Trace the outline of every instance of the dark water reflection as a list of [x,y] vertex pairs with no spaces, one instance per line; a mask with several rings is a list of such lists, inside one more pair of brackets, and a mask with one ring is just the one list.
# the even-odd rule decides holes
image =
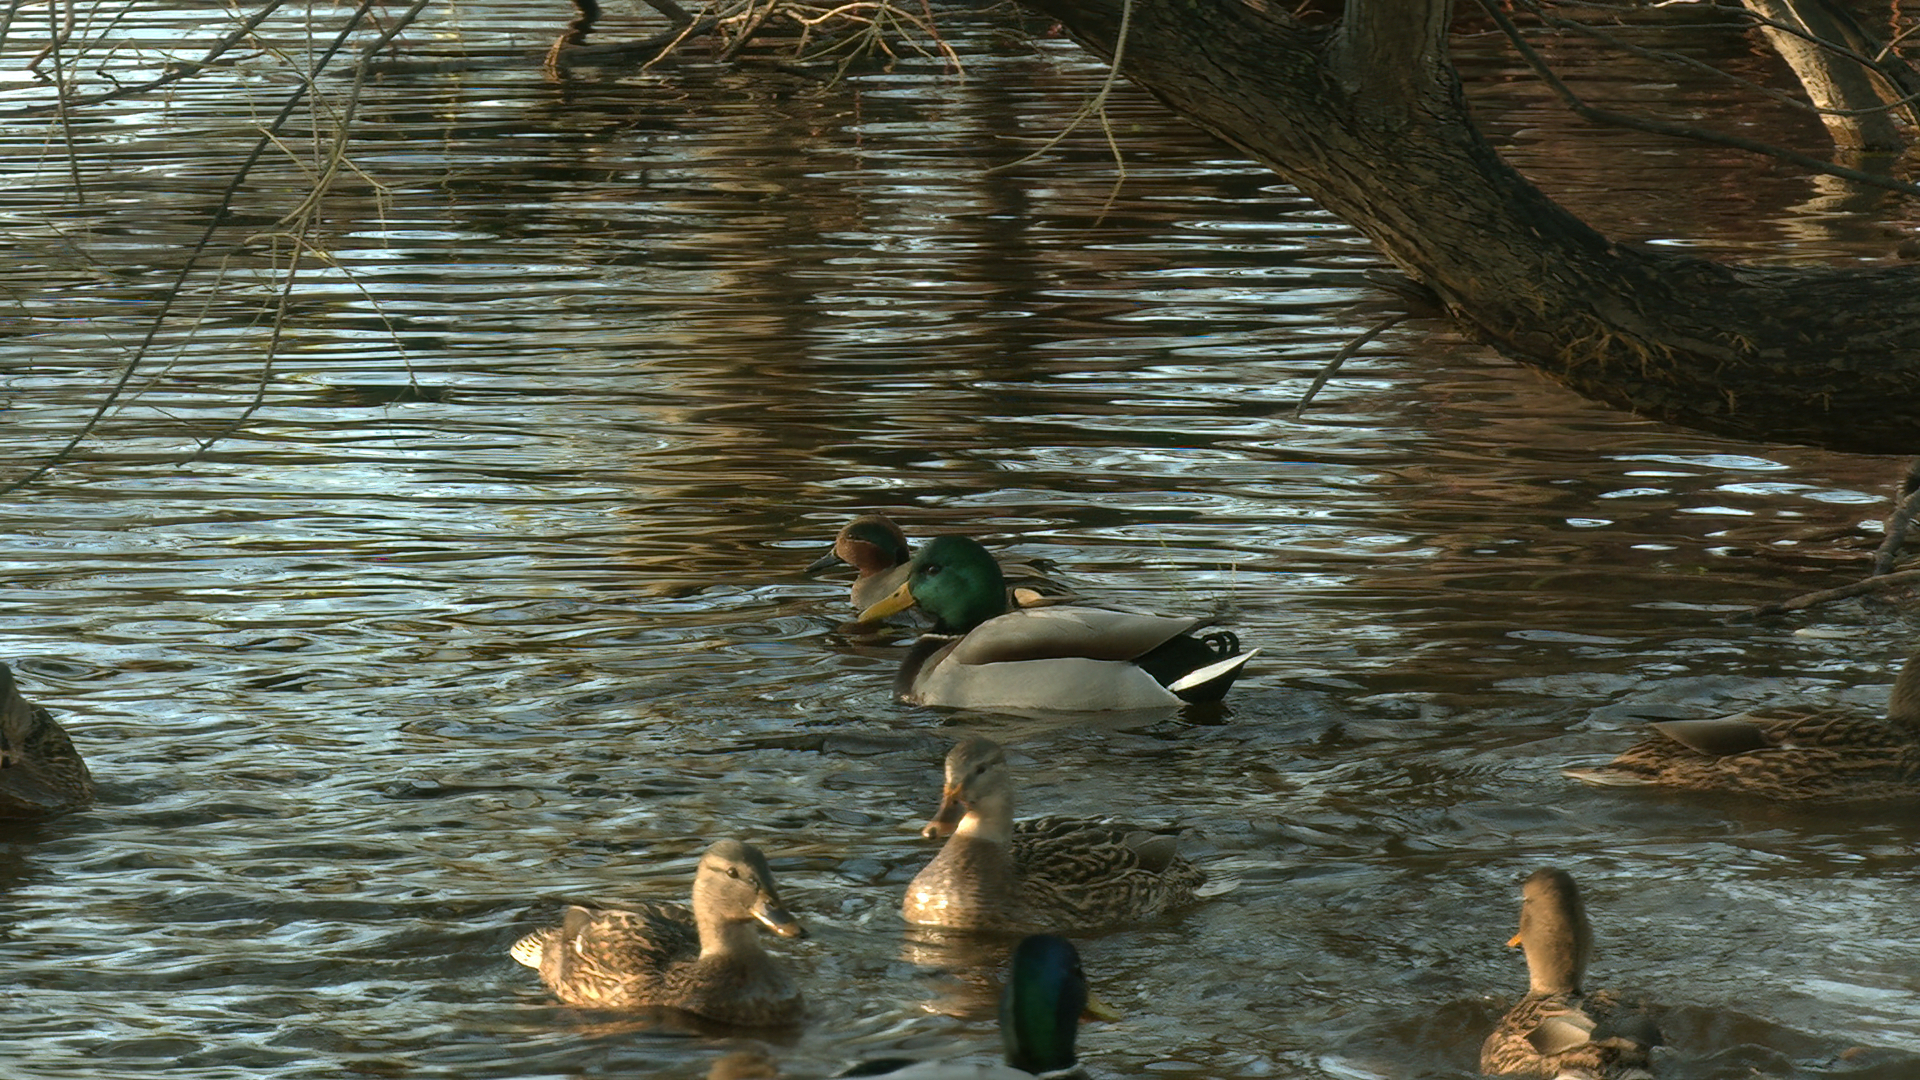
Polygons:
[[[895,915],[949,740],[979,730],[1011,743],[1030,811],[1103,811],[1190,822],[1210,899],[1182,917],[1085,942],[1090,971],[1127,1020],[1087,1028],[1083,1046],[1107,1076],[1465,1076],[1480,1035],[1525,978],[1509,936],[1521,873],[1551,861],[1585,881],[1602,940],[1596,976],[1662,1001],[1682,1076],[1914,1076],[1920,1051],[1919,825],[1911,813],[1819,813],[1575,789],[1554,767],[1619,748],[1643,715],[1836,697],[1876,707],[1914,630],[1898,612],[1849,604],[1757,626],[1723,615],[1859,572],[1899,463],[1686,435],[1589,406],[1424,324],[1404,324],[1348,365],[1304,422],[1288,413],[1326,357],[1383,310],[1356,272],[1377,265],[1360,239],[1282,185],[1128,94],[1113,109],[1129,153],[1124,185],[1092,137],[1043,163],[985,172],[1061,122],[1097,76],[1067,44],[1012,50],[960,19],[968,79],[916,62],[825,90],[756,69],[543,85],[533,65],[387,78],[362,102],[349,174],[314,234],[333,261],[304,266],[261,409],[202,454],[252,393],[271,328],[255,314],[285,259],[264,241],[188,284],[194,334],[174,323],[82,459],[8,505],[0,620],[28,692],[63,712],[105,786],[99,809],[14,833],[0,847],[0,921],[12,1009],[0,1052],[40,1076],[704,1076],[713,1058],[744,1045],[558,1009],[504,948],[563,895],[680,895],[707,838],[741,834],[764,844],[813,939],[775,945],[805,977],[817,1019],[778,1053],[789,1076],[818,1076],[863,1053],[993,1051],[979,991],[931,974]],[[1042,720],[904,709],[886,700],[891,657],[837,642],[845,585],[799,573],[847,516],[884,507],[917,534],[960,528],[1059,564],[1085,591],[1152,608],[1216,611],[1267,653],[1222,716]],[[253,121],[238,98],[184,88],[167,110],[104,112],[81,156],[89,202],[71,202],[37,135],[9,134],[0,210],[20,259],[0,267],[17,311],[0,356],[9,461],[42,455],[85,417],[166,292]],[[1778,258],[1877,258],[1898,210],[1823,202],[1819,186],[1756,165],[1729,181],[1716,155],[1570,128],[1536,91],[1467,49],[1491,125],[1527,169],[1621,236]],[[427,51],[527,46],[558,28],[484,6]],[[1572,53],[1595,96],[1715,106],[1713,86],[1648,89],[1643,73]],[[236,228],[263,230],[298,198],[299,170],[275,164]]]

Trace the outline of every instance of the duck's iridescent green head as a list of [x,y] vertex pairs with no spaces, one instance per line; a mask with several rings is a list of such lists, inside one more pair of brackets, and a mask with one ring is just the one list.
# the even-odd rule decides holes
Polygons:
[[872,621],[916,605],[928,613],[940,633],[965,633],[984,621],[1007,612],[1007,592],[1004,577],[996,560],[982,545],[966,537],[951,534],[934,538],[912,558],[908,580],[894,593],[860,613],[860,621]]
[[[1075,1041],[1081,1014],[1090,1009],[1090,993],[1076,949],[1066,939],[1052,935],[1035,935],[1023,939],[1015,949],[1000,1007],[1000,1024],[1007,1063],[1014,1068],[1037,1074],[1068,1069],[1076,1064]],[[1097,1015],[1113,1016],[1105,1006],[1093,1001]]]

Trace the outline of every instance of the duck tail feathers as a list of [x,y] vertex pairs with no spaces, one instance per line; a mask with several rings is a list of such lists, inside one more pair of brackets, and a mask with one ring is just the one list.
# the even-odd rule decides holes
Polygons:
[[1565,768],[1560,771],[1564,776],[1592,785],[1602,787],[1634,787],[1651,786],[1656,783],[1650,778],[1632,773],[1602,767],[1600,768]]
[[1260,652],[1258,648],[1232,655],[1199,668],[1168,684],[1167,689],[1182,699],[1189,702],[1218,700],[1224,695],[1249,660]]

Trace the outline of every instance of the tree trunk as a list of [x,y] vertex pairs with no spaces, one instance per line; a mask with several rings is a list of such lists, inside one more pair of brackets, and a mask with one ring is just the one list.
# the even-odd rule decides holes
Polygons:
[[[1760,32],[1795,73],[1812,104],[1822,110],[1821,118],[1838,149],[1888,153],[1899,152],[1907,143],[1894,118],[1892,100],[1901,96],[1869,67],[1809,39],[1832,42],[1866,56],[1879,52],[1879,43],[1870,41],[1851,15],[1823,0],[1742,0],[1745,8],[1773,22],[1800,29],[1801,34],[1763,24]],[[1900,110],[1911,115],[1910,103]]]
[[[1177,112],[1262,162],[1372,239],[1387,258],[1435,293],[1462,327],[1511,358],[1539,369],[1582,395],[1670,423],[1755,441],[1807,443],[1842,450],[1888,454],[1920,452],[1920,271],[1908,266],[1795,270],[1744,268],[1614,244],[1549,199],[1500,159],[1473,125],[1446,50],[1450,0],[1350,0],[1339,22],[1311,27],[1264,0],[1133,0],[1121,71]],[[1125,0],[1022,0],[1062,23],[1082,44],[1111,57]]]

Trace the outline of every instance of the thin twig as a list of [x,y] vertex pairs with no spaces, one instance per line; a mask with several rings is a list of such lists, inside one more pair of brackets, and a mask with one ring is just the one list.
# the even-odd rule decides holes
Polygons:
[[[0,486],[0,495],[9,494],[31,484],[63,462],[82,441],[89,437],[126,390],[141,363],[152,351],[180,293],[225,218],[244,181],[275,141],[276,135],[315,86],[312,78],[308,78],[287,98],[223,190],[205,226],[180,267],[127,365],[86,421],[60,448],[22,477]],[[311,69],[316,73],[324,69],[381,0],[362,0]],[[376,50],[397,35],[430,0],[421,0],[375,44]]]
[[1386,318],[1351,341],[1334,355],[1317,375],[1294,409],[1293,418],[1300,419],[1305,410],[1326,383],[1339,369],[1344,362],[1381,333],[1409,317],[1406,313],[1397,313]]
[[[241,41],[251,36],[256,27],[281,6],[284,0],[271,0],[263,8],[255,12],[213,46],[198,61],[178,61],[171,63],[164,74],[144,83],[119,87],[113,90],[71,99],[67,104],[76,106],[100,104],[143,94],[176,81],[193,76],[210,67],[222,66],[216,63],[221,56]],[[61,105],[36,106],[0,112],[0,118],[23,118],[55,112]]]
[[1911,570],[1871,577],[1845,586],[1805,594],[1782,601],[1759,606],[1733,616],[1734,619],[1768,617],[1789,613],[1831,601],[1892,590],[1905,586],[1920,584],[1920,570]]
[[1111,153],[1120,174],[1119,180],[1124,180],[1126,174],[1123,156],[1105,115],[1104,106],[1119,78],[1125,47],[1128,39],[1133,0],[1123,0],[1120,19],[1110,64],[1099,90],[1075,112],[1065,127],[1028,154],[1013,161],[991,167],[985,171],[991,173],[1009,170],[1033,161],[1059,145],[1091,115],[1098,116]]
[[55,59],[56,81],[60,76],[59,48],[71,37],[74,25],[74,15],[71,3],[66,9],[66,16],[63,26],[59,16],[61,11],[57,0],[49,0],[48,9],[50,32],[48,44],[21,66],[27,70],[38,73],[38,65],[51,55]]
[[687,25],[693,21],[693,16],[673,0],[644,0],[648,5],[668,19],[671,25],[678,27]]
[[917,22],[932,39],[938,51],[950,59],[956,73],[964,76],[964,69],[960,63],[958,54],[940,34],[929,0],[921,0],[921,10],[922,16]]
[[[264,403],[273,368],[284,334],[301,259],[308,249],[308,239],[325,197],[348,162],[346,149],[351,138],[352,125],[375,54],[417,16],[430,0],[419,0],[397,25],[363,50],[355,69],[356,75],[340,116],[335,120],[334,137],[301,202],[281,218],[281,223],[295,223],[299,226],[292,236],[292,254],[274,306],[274,315],[254,396],[239,414],[212,435],[196,440],[199,446],[181,464],[197,460],[221,440],[243,426]],[[324,67],[324,62],[310,71],[306,79],[310,88]]]
[[657,36],[645,44],[655,49],[650,57],[641,64],[640,71],[645,74],[688,39],[706,33],[719,25],[720,20],[714,16],[708,15],[666,34]]
[[738,54],[747,46],[774,12],[780,0],[768,0],[765,6],[751,12],[746,24],[722,52],[720,58],[724,62],[730,62],[737,58]]
[[48,47],[53,63],[57,113],[57,121],[65,148],[75,202],[79,205],[86,205],[86,200],[78,150],[74,138],[67,94],[69,87],[62,47],[72,29],[72,10],[68,7],[68,21],[64,29],[59,25],[57,3],[49,0],[50,39]]
[[274,315],[253,396],[241,412],[213,434],[196,440],[198,444],[195,450],[179,463],[183,465],[198,460],[217,443],[242,427],[264,403],[273,369],[284,334],[301,257],[315,217],[310,214],[302,218],[300,229],[292,238],[293,250],[274,307]]

